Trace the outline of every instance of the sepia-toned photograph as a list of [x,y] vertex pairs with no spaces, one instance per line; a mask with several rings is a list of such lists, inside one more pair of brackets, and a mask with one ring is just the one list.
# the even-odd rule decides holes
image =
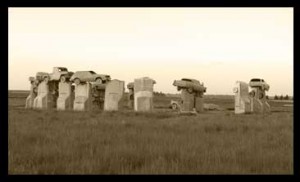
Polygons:
[[294,174],[294,159],[293,67],[294,11],[293,7],[229,8],[180,7],[176,8],[147,7],[49,8],[24,8],[10,7],[8,11],[8,174],[51,174],[56,175],[91,174],[95,175],[110,174],[209,174]]

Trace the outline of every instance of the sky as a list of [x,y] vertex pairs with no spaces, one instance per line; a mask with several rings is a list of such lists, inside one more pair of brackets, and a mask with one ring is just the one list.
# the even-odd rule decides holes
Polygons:
[[173,81],[183,78],[193,78],[203,82],[207,89],[206,94],[228,94],[233,95],[233,89],[236,81],[248,82],[252,78],[262,78],[271,86],[268,95],[293,95],[293,8],[9,8],[9,30],[8,90],[29,90],[30,86],[28,77],[35,76],[36,72],[52,72],[52,68],[56,66],[67,67],[71,72],[79,71],[92,70],[100,74],[108,74],[114,79],[124,80],[126,84],[137,78],[146,76],[155,80],[154,91],[169,93],[178,93],[176,87],[172,85]]

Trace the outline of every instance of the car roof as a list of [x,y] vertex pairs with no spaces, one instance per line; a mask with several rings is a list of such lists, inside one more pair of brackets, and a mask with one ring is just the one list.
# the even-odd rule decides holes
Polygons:
[[48,74],[50,73],[44,72],[38,72],[35,74]]
[[76,71],[76,73],[84,73],[89,72],[91,71]]
[[257,78],[253,78],[249,81],[265,81],[263,79]]
[[189,81],[200,82],[198,80],[190,78],[182,78],[181,80],[185,81]]

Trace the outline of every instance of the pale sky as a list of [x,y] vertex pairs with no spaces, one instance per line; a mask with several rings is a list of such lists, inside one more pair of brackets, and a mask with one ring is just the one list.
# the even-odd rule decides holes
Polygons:
[[126,84],[140,77],[147,76],[157,81],[153,90],[168,93],[178,93],[177,89],[172,84],[175,79],[188,78],[197,79],[207,87],[207,94],[232,94],[235,81],[239,80],[247,82],[252,78],[262,78],[271,85],[268,95],[281,94],[293,95],[293,8],[9,8],[9,61],[8,74],[9,90],[29,90],[30,87],[28,77],[33,76],[39,71],[52,72],[52,66],[63,66],[74,72],[79,71],[92,70],[100,74],[109,74],[114,79],[124,80]]

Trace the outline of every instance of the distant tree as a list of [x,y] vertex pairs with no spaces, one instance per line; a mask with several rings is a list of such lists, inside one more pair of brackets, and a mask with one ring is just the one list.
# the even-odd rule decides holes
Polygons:
[[285,100],[289,100],[289,96],[287,94],[284,98]]
[[280,100],[283,100],[284,98],[282,94],[280,97]]
[[161,92],[154,92],[152,93],[156,96],[165,96],[165,94]]
[[162,92],[158,93],[162,96],[167,96]]
[[276,94],[274,97],[274,100],[278,100],[278,96]]

